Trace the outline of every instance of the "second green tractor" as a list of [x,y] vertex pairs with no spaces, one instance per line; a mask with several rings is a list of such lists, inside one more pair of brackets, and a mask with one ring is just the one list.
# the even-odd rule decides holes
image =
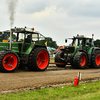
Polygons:
[[[95,47],[94,44],[93,36],[91,37],[86,37],[82,35],[78,35],[72,38],[69,39],[72,39],[72,43],[68,46],[63,46],[63,48],[59,49],[61,50],[57,52],[55,56],[55,62],[58,63],[64,63],[60,65],[61,64],[55,64],[59,67],[64,67],[68,64],[69,64],[74,68],[79,68],[83,69],[87,67],[88,65],[91,68],[100,68],[100,49],[99,47]],[[67,43],[67,38],[66,41]]]

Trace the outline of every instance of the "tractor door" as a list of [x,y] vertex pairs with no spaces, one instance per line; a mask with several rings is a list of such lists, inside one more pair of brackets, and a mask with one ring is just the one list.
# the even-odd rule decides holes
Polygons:
[[93,39],[89,38],[87,39],[86,40],[86,50],[87,52],[91,49],[90,48],[94,46]]
[[86,38],[83,38],[82,41],[82,49],[86,51]]
[[83,50],[85,50],[87,53],[90,49],[90,48],[94,46],[93,41],[93,39],[89,38],[84,38],[83,41],[83,48],[82,46]]

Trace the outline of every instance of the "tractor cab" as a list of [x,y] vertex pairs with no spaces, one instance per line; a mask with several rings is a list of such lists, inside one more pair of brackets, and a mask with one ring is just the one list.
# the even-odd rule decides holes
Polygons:
[[93,38],[83,36],[83,35],[78,36],[80,35],[77,36],[73,38],[72,46],[76,46],[76,47],[86,51],[90,49],[90,47],[93,47],[94,45]]
[[84,46],[88,45],[93,46],[94,45],[93,42],[93,38],[82,36],[84,35],[79,35],[81,36],[77,36],[73,38],[73,43],[72,41],[73,46]]
[[30,52],[30,48],[34,46],[36,39],[35,41],[32,37],[34,34],[37,35],[37,41],[38,39],[38,35],[39,33],[34,32],[34,29],[22,28],[13,28],[15,29],[11,29],[12,36],[15,36],[15,38],[12,38],[12,42],[11,45],[13,45],[13,43],[17,43],[18,44],[19,52],[20,53],[24,54],[23,53],[29,54],[27,53]]
[[[67,49],[70,48],[69,51],[67,50],[68,52],[67,53],[70,53],[69,51],[73,51],[73,52],[70,52],[75,54],[76,52],[80,50],[88,51],[91,47],[94,47],[94,41],[93,41],[93,37],[91,38],[91,37],[87,37],[83,35],[78,35],[76,37],[74,36],[73,38],[68,38],[68,39],[65,39],[65,42],[67,42],[69,39],[72,40],[72,41],[71,40],[68,46],[65,46],[64,50],[66,51],[66,47]],[[70,50],[71,49],[71,50]],[[73,54],[72,55],[73,55]]]

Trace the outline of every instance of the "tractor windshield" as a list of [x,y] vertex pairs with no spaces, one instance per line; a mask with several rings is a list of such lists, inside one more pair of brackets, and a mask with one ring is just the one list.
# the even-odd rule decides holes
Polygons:
[[85,43],[85,39],[79,38],[69,38],[68,37],[67,42],[69,45],[70,46],[82,46],[83,42]]
[[74,38],[73,40],[73,44],[72,42],[73,46],[81,46],[86,43],[84,42],[86,41],[84,37],[84,39],[80,38]]

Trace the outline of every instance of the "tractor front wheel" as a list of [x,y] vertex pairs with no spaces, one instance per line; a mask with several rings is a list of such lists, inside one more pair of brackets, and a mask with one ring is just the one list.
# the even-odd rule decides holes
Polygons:
[[48,68],[49,60],[49,55],[47,50],[48,49],[39,47],[35,49],[30,53],[28,63],[28,69],[32,71],[32,70],[37,71],[42,71],[46,70],[47,66]]
[[14,52],[10,50],[4,50],[6,51],[1,51],[0,54],[0,71],[3,72],[12,72],[16,69],[18,68],[20,60],[17,54]]
[[86,53],[82,52],[77,52],[73,59],[73,65],[71,65],[75,68],[79,68],[83,69],[86,68],[87,62],[87,57]]
[[94,68],[100,68],[100,50],[95,51],[95,53],[96,54],[92,55],[91,62],[91,67]]

